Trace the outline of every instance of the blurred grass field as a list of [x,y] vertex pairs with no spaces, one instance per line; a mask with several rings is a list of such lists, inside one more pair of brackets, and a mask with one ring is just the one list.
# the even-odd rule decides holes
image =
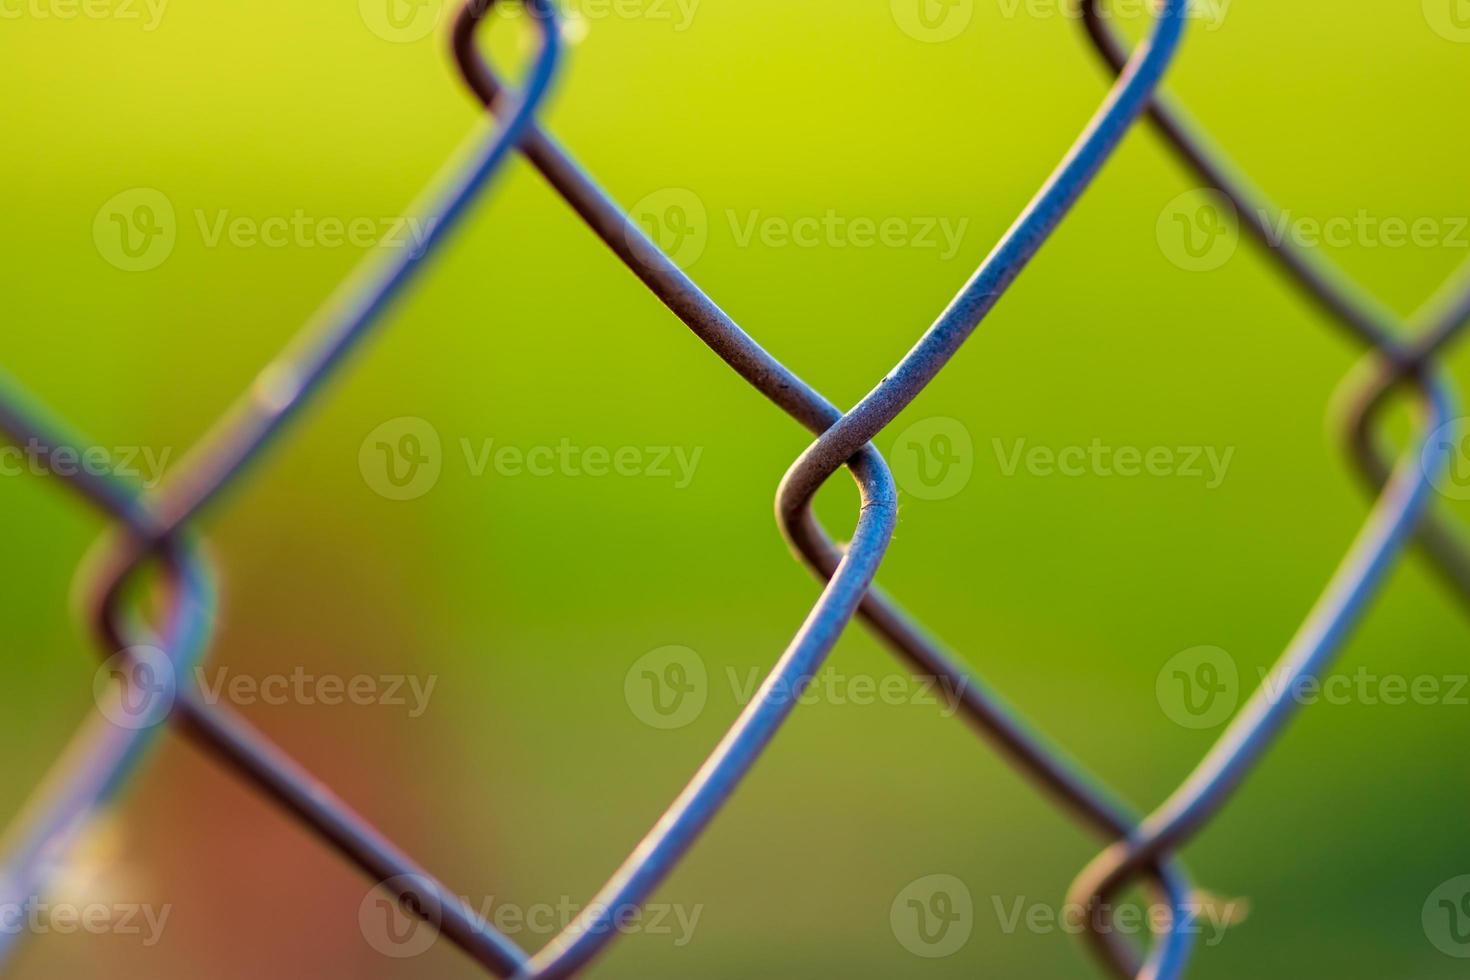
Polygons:
[[[809,438],[719,362],[621,267],[524,163],[515,161],[440,260],[288,441],[206,523],[225,586],[214,664],[238,672],[409,673],[438,680],[420,718],[386,706],[245,706],[244,713],[466,896],[520,904],[586,901],[673,797],[739,710],[728,680],[771,665],[815,599],[818,585],[786,552],[771,515],[775,485]],[[1195,182],[1141,126],[956,361],[878,443],[886,452],[909,424],[949,417],[973,438],[973,477],[960,493],[934,501],[909,493],[881,583],[1041,727],[1142,809],[1167,796],[1220,731],[1176,725],[1154,695],[1160,666],[1188,647],[1222,647],[1252,682],[1292,635],[1368,511],[1325,410],[1360,351],[1293,291],[1251,244],[1210,273],[1181,270],[1158,239],[1160,214]],[[362,247],[209,243],[208,226],[237,217],[392,218],[477,122],[437,32],[400,44],[374,33],[360,5],[170,1],[157,19],[61,17],[37,0],[0,22],[10,97],[0,102],[7,229],[0,251],[8,323],[0,365],[103,446],[186,450],[362,257]],[[754,337],[839,405],[852,405],[908,349],[1014,218],[1101,100],[1108,81],[1075,21],[1052,8],[976,0],[966,29],[942,44],[911,37],[887,2],[669,5],[587,6],[545,121],[622,203],[685,190],[704,208],[704,246],[689,271]],[[618,941],[593,976],[1095,976],[1076,937],[1002,925],[1016,901],[1054,907],[1098,847],[959,723],[928,706],[819,702],[803,707],[658,900],[702,909],[690,943],[641,934]],[[1464,707],[1354,702],[1307,709],[1237,799],[1185,854],[1200,883],[1251,903],[1249,919],[1198,955],[1192,976],[1454,977],[1462,968],[1426,938],[1420,907],[1437,885],[1466,871]],[[1218,25],[1193,24],[1169,83],[1260,185],[1298,216],[1455,220],[1470,213],[1462,106],[1470,56],[1420,5],[1230,3]],[[388,960],[362,942],[358,875],[177,737],[168,739],[121,809],[90,887],[173,905],[163,940],[48,935],[33,943],[18,977],[474,977],[478,972],[445,942],[419,959]],[[68,603],[76,565],[103,525],[48,477],[0,478],[0,523],[7,545],[0,600],[10,670],[0,700],[15,741],[0,787],[0,812],[14,813],[89,708],[95,656]],[[1341,670],[1446,678],[1464,675],[1467,619],[1416,554],[1400,567],[1342,657]],[[1095,439],[1113,446],[1232,449],[1223,480],[1005,474],[1000,446],[1083,447]],[[676,447],[699,460],[691,478],[473,475],[461,448],[493,446]],[[1409,312],[1470,254],[1470,242],[1447,235],[1431,247],[1354,243],[1324,250],[1394,308]],[[951,957],[915,957],[889,928],[890,904],[908,883],[931,873],[957,876],[974,896],[973,935]],[[642,722],[623,693],[630,664],[668,644],[696,650],[711,677],[707,707],[688,726],[664,731]],[[107,261],[92,235],[99,207],[137,186],[159,190],[177,211],[177,242],[157,268],[126,273]],[[402,416],[426,420],[444,442],[443,471],[431,492],[402,502],[376,494],[359,461],[368,433]],[[825,215],[963,226],[956,249],[788,243],[741,229]],[[902,669],[856,626],[831,656],[837,674],[883,679]],[[839,479],[820,498],[822,520],[841,536],[853,525],[856,495]],[[514,28],[493,46],[503,60],[517,54]]]

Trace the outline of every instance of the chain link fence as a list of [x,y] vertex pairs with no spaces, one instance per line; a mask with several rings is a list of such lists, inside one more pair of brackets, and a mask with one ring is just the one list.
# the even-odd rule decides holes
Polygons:
[[[1470,319],[1470,284],[1453,282],[1405,322],[1315,254],[1272,232],[1276,207],[1248,183],[1159,87],[1196,5],[1180,0],[1160,1],[1147,39],[1130,53],[1096,0],[1082,0],[1082,23],[1117,81],[1060,164],[971,278],[898,364],[850,410],[843,412],[745,333],[653,240],[657,232],[627,215],[537,120],[562,54],[562,29],[549,0],[524,0],[540,44],[519,88],[505,87],[479,52],[477,29],[494,14],[490,0],[470,0],[453,25],[452,48],[463,79],[490,115],[409,212],[416,234],[412,248],[378,250],[157,488],[121,479],[112,468],[73,468],[66,484],[109,519],[114,529],[89,557],[86,604],[106,667],[99,675],[98,709],[8,834],[1,881],[8,901],[43,893],[87,819],[128,782],[161,732],[173,726],[370,877],[381,907],[425,923],[497,977],[558,978],[581,973],[636,915],[741,783],[810,685],[848,622],[857,618],[918,676],[936,679],[953,697],[953,709],[1056,804],[1097,835],[1104,849],[1075,880],[1069,900],[1086,911],[1083,932],[1105,969],[1121,977],[1174,978],[1187,969],[1201,911],[1219,901],[1194,886],[1177,853],[1219,813],[1301,704],[1283,693],[1324,674],[1390,568],[1417,542],[1451,589],[1470,600],[1470,557],[1455,528],[1427,507],[1454,440],[1452,396],[1438,360]],[[384,319],[495,175],[519,152],[614,255],[731,369],[815,437],[780,483],[776,511],[784,538],[823,585],[819,600],[718,746],[606,885],[539,951],[525,951],[230,709],[203,695],[188,678],[209,653],[214,625],[214,575],[193,528],[198,518],[241,487],[254,464]],[[1343,385],[1343,438],[1373,503],[1369,518],[1272,671],[1177,790],[1148,814],[1135,813],[1022,717],[874,583],[897,522],[897,496],[888,465],[871,443],[936,378],[1049,238],[1140,116],[1146,118],[1207,190],[1177,213],[1200,236],[1199,259],[1227,221],[1238,222],[1288,278],[1365,349],[1363,361]],[[8,380],[0,379],[0,426],[15,443],[82,457],[95,449]],[[838,544],[813,516],[811,503],[819,488],[845,468],[862,500],[846,544]],[[1135,885],[1148,889],[1167,913],[1149,924],[1153,941],[1140,946],[1116,923],[1120,900]],[[942,883],[923,881],[894,904],[940,926],[960,914]],[[1410,394],[1419,411],[1416,441],[1396,451],[1382,435],[1384,412],[1400,392]],[[1218,666],[1205,657],[1178,664],[1178,682],[1205,696],[1218,684]],[[146,614],[137,586],[156,577],[163,595],[161,621]],[[0,956],[12,953],[22,934],[0,934]]]

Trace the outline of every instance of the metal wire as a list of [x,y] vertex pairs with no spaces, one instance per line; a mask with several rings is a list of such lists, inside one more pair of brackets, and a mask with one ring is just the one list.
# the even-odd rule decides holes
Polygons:
[[[826,444],[844,417],[824,399],[758,348],[730,347],[728,338],[745,336],[736,324],[628,218],[552,138],[533,126],[521,144],[526,157],[610,249],[673,312],[756,389],[821,438],[802,459],[819,458],[822,471],[810,477],[803,497],[789,473],[779,495],[778,514],[787,537],[824,581],[839,572],[845,557],[815,521],[808,506],[815,489],[856,452],[872,451],[867,437],[849,436],[850,444]],[[920,371],[890,373],[882,389],[894,415],[928,383],[998,299],[1079,196],[1139,112],[1177,44],[1182,26],[1183,4],[1171,3],[1162,10],[1153,37],[1127,78],[1120,80],[1074,147],[1001,244],[916,349]],[[996,696],[907,620],[898,608],[873,588],[861,604],[862,617],[916,669],[951,681],[949,689],[963,692],[961,710],[1018,763],[1111,840],[1136,825],[1124,807],[1089,781],[1066,756],[1034,735]],[[456,23],[454,51],[466,81],[487,106],[495,110],[502,87],[472,46],[473,12]],[[1160,874],[1161,886],[1175,906],[1188,901],[1190,892],[1183,871],[1176,866]],[[592,904],[615,908],[628,898],[619,880],[636,872],[626,865]],[[778,667],[761,694],[792,689]],[[635,859],[656,848],[663,842],[650,837],[635,851]],[[1178,930],[1170,935],[1182,954],[1191,937]],[[680,816],[693,785],[664,818]],[[560,937],[548,949],[564,948]]]
[[[1279,210],[1249,184],[1168,96],[1159,94],[1149,109],[1149,119],[1184,163],[1233,206],[1243,224],[1300,288],[1356,340],[1372,349],[1368,371],[1360,368],[1348,379],[1350,406],[1345,422],[1346,441],[1371,493],[1378,495],[1369,519],[1306,621],[1270,673],[1181,787],[1146,819],[1138,831],[1110,846],[1082,872],[1072,887],[1071,899],[1090,908],[1088,937],[1105,956],[1110,951],[1110,899],[1162,854],[1177,850],[1219,811],[1300,705],[1294,699],[1277,694],[1325,671],[1411,533],[1417,532],[1427,554],[1464,604],[1470,607],[1470,560],[1452,532],[1425,512],[1433,480],[1446,457],[1427,441],[1455,416],[1449,384],[1433,358],[1470,323],[1470,282],[1462,270],[1413,320],[1428,326],[1404,327],[1397,316],[1324,259],[1268,232]],[[1371,429],[1395,389],[1411,382],[1421,408],[1421,440],[1391,468]],[[1125,70],[1127,51],[1106,22],[1098,0],[1082,0],[1083,22],[1099,53],[1114,71]],[[1177,976],[1183,964],[1161,963],[1159,976]],[[1420,340],[1404,342],[1400,334],[1418,329]]]
[[[241,474],[378,323],[389,306],[436,251],[504,161],[549,88],[561,49],[556,17],[547,0],[526,0],[542,39],[523,92],[500,126],[486,125],[409,213],[421,215],[426,234],[418,249],[398,251],[388,262],[365,269],[301,331],[296,345],[261,373],[256,384],[208,435],[154,499],[143,500],[112,476],[78,478],[72,482],[88,499],[114,517],[126,533],[110,536],[88,588],[103,657],[156,643],[166,651],[172,670],[173,720],[370,875],[389,883],[406,907],[434,921],[446,936],[487,968],[505,976],[523,966],[526,956],[516,945],[482,920],[299,766],[231,712],[208,704],[187,681],[188,670],[204,651],[206,589],[171,590],[170,622],[183,624],[156,637],[140,631],[123,604],[128,581],[156,554],[170,561],[185,526]],[[92,724],[73,755],[107,761],[74,770],[56,770],[8,849],[2,877],[23,898],[44,885],[43,875],[84,816],[116,791],[153,740],[153,726],[134,729]],[[6,385],[0,424],[17,444],[32,439],[47,447],[78,446],[11,383]],[[199,568],[187,568],[170,576],[186,585],[202,578]],[[12,951],[13,941],[0,948],[0,955]]]
[[[1425,511],[1429,484],[1444,455],[1424,438],[1394,465],[1375,431],[1396,390],[1412,387],[1428,434],[1452,417],[1451,396],[1435,360],[1470,320],[1470,288],[1452,287],[1415,319],[1411,342],[1397,318],[1322,261],[1267,234],[1265,199],[1238,177],[1158,88],[1180,41],[1188,0],[1163,0],[1148,40],[1129,54],[1103,23],[1095,0],[1083,0],[1084,24],[1118,79],[1071,149],[980,267],[912,348],[856,406],[844,413],[758,345],[654,244],[533,117],[547,95],[560,54],[556,16],[548,0],[527,0],[542,42],[519,93],[504,87],[478,53],[475,34],[495,0],[470,0],[453,24],[452,48],[465,82],[496,118],[430,186],[416,209],[429,233],[421,247],[364,268],[258,379],[157,493],[146,494],[114,476],[70,475],[69,485],[115,524],[91,558],[88,603],[102,656],[127,655],[126,685],[139,684],[143,647],[163,650],[175,700],[169,720],[433,926],[485,969],[500,977],[555,978],[575,976],[608,946],[622,912],[647,900],[741,783],[797,702],[787,694],[809,683],[853,616],[861,618],[912,670],[948,681],[967,720],[1044,792],[1110,845],[1075,881],[1072,894],[1091,908],[1089,938],[1104,964],[1120,977],[1172,978],[1181,975],[1190,954],[1189,907],[1195,895],[1175,852],[1220,810],[1290,719],[1296,704],[1268,693],[1324,671],[1412,534],[1470,606],[1470,559],[1454,534]],[[278,748],[229,710],[206,703],[187,678],[212,645],[215,576],[192,527],[246,472],[372,331],[516,148],[619,259],[718,356],[765,397],[817,437],[788,470],[777,494],[777,521],[794,551],[824,584],[818,599],[756,693],[695,776],[581,914],[539,952],[529,953],[485,921]],[[886,463],[870,442],[937,377],[1054,231],[1143,112],[1206,183],[1234,202],[1250,230],[1303,289],[1371,352],[1349,382],[1343,432],[1364,482],[1377,499],[1366,524],[1279,663],[1183,785],[1154,812],[1141,819],[1042,735],[873,584],[896,523],[896,495]],[[158,728],[123,729],[97,716],[84,727],[4,841],[0,883],[21,898],[38,891],[89,815],[112,798],[145,757]],[[1109,924],[1107,899],[1141,876],[1174,913],[1146,951],[1121,941]],[[0,428],[15,442],[79,449],[87,444],[0,374]],[[810,510],[817,489],[844,467],[860,489],[860,510],[848,546],[838,547]],[[129,601],[153,567],[158,569],[165,613],[155,630]],[[0,962],[13,951],[16,936],[0,936]]]

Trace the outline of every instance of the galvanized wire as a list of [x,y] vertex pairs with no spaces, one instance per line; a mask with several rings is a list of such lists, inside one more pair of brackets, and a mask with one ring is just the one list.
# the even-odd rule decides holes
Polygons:
[[[1218,812],[1294,713],[1295,702],[1268,694],[1325,670],[1411,535],[1416,534],[1443,573],[1470,603],[1470,562],[1455,536],[1424,511],[1443,452],[1425,438],[1393,466],[1374,429],[1392,394],[1407,384],[1418,397],[1427,434],[1450,419],[1452,398],[1435,359],[1470,319],[1470,289],[1454,288],[1416,319],[1417,341],[1403,341],[1399,320],[1321,260],[1268,236],[1263,198],[1237,177],[1158,88],[1180,41],[1188,0],[1162,0],[1149,39],[1129,55],[1102,22],[1095,0],[1083,0],[1086,28],[1119,78],[1066,156],[980,267],[903,359],[845,414],[758,345],[672,262],[533,118],[550,87],[559,54],[557,20],[548,0],[527,0],[542,43],[519,93],[502,86],[477,50],[474,34],[495,0],[470,0],[454,23],[452,48],[467,85],[501,122],[477,136],[412,209],[430,232],[421,247],[363,268],[207,436],[158,493],[145,494],[116,477],[77,472],[69,484],[116,525],[96,552],[87,584],[102,655],[126,654],[125,685],[141,685],[142,649],[157,646],[166,658],[172,721],[487,969],[500,977],[555,978],[576,975],[608,946],[622,912],[647,901],[740,784],[797,703],[787,693],[809,684],[851,618],[858,616],[913,670],[948,681],[967,720],[1055,801],[1110,844],[1074,883],[1073,895],[1093,908],[1090,937],[1104,964],[1121,977],[1173,978],[1182,974],[1190,953],[1189,909],[1196,897],[1175,852]],[[483,919],[239,716],[203,700],[187,678],[212,645],[214,575],[192,527],[299,413],[376,326],[516,148],[620,260],[717,355],[759,392],[817,437],[788,470],[777,495],[777,521],[792,548],[824,584],[817,601],[755,695],[695,776],[582,913],[539,952],[529,953]],[[1348,444],[1376,503],[1359,537],[1275,669],[1184,784],[1158,809],[1142,819],[1030,726],[960,660],[928,635],[873,583],[897,522],[896,496],[888,468],[871,441],[931,384],[1060,224],[1139,116],[1145,112],[1207,184],[1233,201],[1246,224],[1298,283],[1372,352],[1354,377],[1345,424]],[[112,798],[144,758],[156,727],[120,728],[98,716],[84,727],[6,839],[0,879],[11,897],[37,892],[90,814]],[[1148,950],[1134,949],[1109,926],[1107,899],[1142,875],[1173,913]],[[79,449],[88,444],[0,375],[0,428],[16,442]],[[810,511],[816,490],[844,466],[858,485],[861,504],[850,542],[839,548]],[[155,564],[160,568],[165,613],[154,629],[128,603],[129,587]],[[12,952],[14,937],[0,937],[0,959]]]
[[[1455,417],[1450,384],[1433,358],[1470,324],[1470,284],[1462,270],[1407,324],[1316,252],[1299,248],[1287,237],[1269,233],[1279,209],[1251,185],[1174,102],[1161,92],[1149,107],[1149,119],[1185,164],[1232,205],[1239,220],[1300,288],[1353,338],[1373,351],[1348,380],[1349,409],[1345,421],[1346,441],[1376,503],[1367,522],[1310,615],[1274,667],[1189,778],[1130,835],[1114,843],[1085,869],[1074,884],[1070,898],[1090,908],[1088,938],[1106,954],[1111,945],[1110,900],[1162,854],[1178,850],[1220,810],[1300,705],[1281,693],[1325,672],[1410,535],[1417,533],[1424,549],[1464,605],[1470,605],[1470,559],[1453,532],[1428,512],[1432,481],[1447,461],[1442,449],[1429,441]],[[1420,406],[1422,437],[1393,467],[1372,429],[1392,393],[1406,383],[1412,386]],[[1083,22],[1099,53],[1114,71],[1125,70],[1128,52],[1106,22],[1099,0],[1082,0]]]
[[[823,581],[834,580],[846,558],[810,515],[809,502],[817,487],[856,453],[872,451],[868,438],[839,428],[846,417],[762,351],[752,356],[743,343],[732,348],[727,338],[744,336],[737,325],[677,266],[662,253],[550,136],[533,126],[521,144],[526,157],[610,249],[674,313],[751,384],[800,423],[822,436],[799,461],[817,460],[809,476],[784,479],[778,499],[778,516],[788,538]],[[890,372],[879,394],[892,414],[872,428],[873,435],[922,390],[1005,291],[1088,184],[1146,102],[1176,46],[1182,29],[1183,3],[1169,3],[1161,10],[1153,38],[1109,95],[1078,141],[1001,243],[923,339],[900,371]],[[961,711],[1029,773],[1110,840],[1136,825],[1124,806],[1094,784],[1066,755],[1040,738],[962,665],[922,633],[894,604],[872,588],[859,607],[863,617],[915,669],[950,681],[949,689],[961,692]],[[504,89],[473,48],[473,13],[468,13],[456,23],[454,49],[463,76],[480,99],[493,111]],[[663,859],[663,839],[648,838],[593,904],[614,908],[628,897],[623,880],[636,872],[632,862],[651,852]],[[1174,865],[1159,873],[1160,885],[1173,907],[1188,902],[1191,891],[1181,868]],[[793,679],[778,670],[763,689],[763,695],[792,690]],[[1177,929],[1169,937],[1181,958],[1191,936]],[[669,812],[680,819],[693,785]],[[576,941],[566,946],[560,936],[548,949],[576,952]],[[1118,955],[1133,963],[1137,954],[1121,949]]]
[[[405,906],[431,918],[444,934],[486,967],[504,976],[522,967],[526,956],[516,945],[479,918],[307,772],[232,712],[206,703],[188,679],[190,669],[206,651],[210,603],[204,570],[177,557],[188,524],[245,470],[320,389],[430,259],[506,159],[551,84],[562,45],[556,15],[547,0],[526,0],[542,40],[522,92],[500,125],[486,124],[410,211],[427,231],[418,249],[400,251],[384,263],[374,258],[299,334],[296,344],[271,365],[157,494],[144,498],[113,475],[72,477],[72,485],[119,523],[119,533],[109,536],[88,588],[104,658],[122,652],[134,665],[126,681],[137,682],[137,649],[157,643],[167,653],[170,685],[171,719],[254,784],[257,789],[307,824],[371,876],[389,882]],[[11,840],[0,877],[21,898],[45,887],[44,877],[88,813],[113,794],[149,747],[158,726],[126,727],[92,723],[63,764],[73,757],[96,760],[90,766],[56,769]],[[157,554],[170,568],[170,628],[157,635],[141,629],[124,606],[125,586]],[[0,424],[16,443],[84,447],[11,383],[4,386]],[[0,956],[13,950],[19,931],[0,947]]]

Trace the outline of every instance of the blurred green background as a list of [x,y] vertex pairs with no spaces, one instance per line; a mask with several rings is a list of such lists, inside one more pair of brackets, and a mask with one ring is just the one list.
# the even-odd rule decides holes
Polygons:
[[[242,675],[408,673],[437,684],[420,718],[394,706],[244,705],[240,710],[465,896],[522,906],[589,899],[677,792],[739,710],[729,680],[772,665],[818,594],[817,583],[788,555],[770,515],[776,483],[809,438],[716,359],[623,268],[518,159],[429,273],[281,448],[206,523],[224,591],[212,664]],[[879,441],[886,453],[910,424],[952,418],[972,440],[969,483],[939,500],[908,490],[881,582],[982,675],[1130,801],[1148,809],[1170,793],[1221,730],[1176,725],[1155,694],[1160,669],[1178,652],[1206,644],[1226,650],[1249,686],[1295,631],[1368,511],[1326,413],[1334,389],[1360,353],[1245,243],[1218,270],[1193,272],[1173,262],[1159,216],[1196,183],[1140,128],[951,367]],[[5,77],[4,367],[102,446],[184,453],[366,252],[295,234],[281,248],[208,236],[222,212],[253,227],[276,215],[349,220],[399,215],[479,117],[448,60],[433,1],[392,30],[376,0],[136,3],[32,0],[6,7],[0,31]],[[1098,104],[1108,81],[1073,18],[1055,5],[963,0],[926,34],[911,2],[586,1],[546,122],[620,201],[697,200],[695,278],[763,344],[840,405],[852,405],[907,350],[1014,218]],[[657,901],[701,911],[691,942],[640,934],[618,941],[593,976],[1100,976],[1075,936],[1006,926],[998,909],[1057,905],[1099,843],[1044,800],[962,724],[923,704],[850,704],[829,696],[802,708]],[[1420,908],[1439,884],[1467,871],[1465,706],[1350,702],[1311,707],[1186,857],[1203,886],[1250,901],[1250,917],[1197,957],[1191,976],[1455,977],[1464,969],[1425,934]],[[1396,248],[1364,236],[1323,250],[1399,310],[1411,310],[1467,256],[1463,106],[1470,51],[1448,4],[1235,4],[1192,23],[1170,84],[1254,178],[1299,217],[1434,218],[1442,240]],[[23,977],[476,977],[476,969],[445,941],[411,960],[376,953],[358,927],[363,880],[209,759],[171,735],[74,875],[74,900],[143,901],[173,909],[160,943],[124,936],[39,936],[14,968]],[[104,525],[49,477],[0,478],[6,682],[0,700],[14,746],[0,781],[0,813],[14,813],[89,709],[95,654],[68,601],[79,559]],[[1463,677],[1468,622],[1416,555],[1399,567],[1341,660],[1343,672]],[[493,446],[672,447],[700,454],[694,478],[474,475],[461,449]],[[998,446],[1087,446],[1232,449],[1224,480],[1005,472]],[[910,882],[940,873],[963,881],[974,906],[966,942],[950,956],[915,956],[890,924],[890,908]],[[679,729],[645,725],[624,687],[638,658],[670,644],[694,650],[708,675],[705,709]],[[144,272],[119,269],[93,223],[113,196],[138,187],[161,191],[176,213],[173,252]],[[442,474],[412,501],[374,493],[368,434],[402,417],[425,420],[442,440]],[[810,248],[741,230],[769,217],[777,230],[829,212],[845,220],[964,223],[956,249],[861,243],[828,231]],[[841,678],[901,676],[897,662],[854,626],[829,661]],[[822,519],[840,535],[851,529],[857,498],[844,478],[822,494]],[[504,62],[522,54],[523,23],[491,45]]]

